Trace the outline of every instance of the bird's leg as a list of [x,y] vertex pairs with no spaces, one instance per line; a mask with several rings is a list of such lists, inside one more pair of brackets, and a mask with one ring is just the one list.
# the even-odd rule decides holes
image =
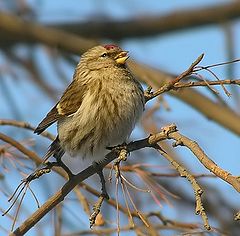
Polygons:
[[57,161],[52,163],[53,165],[62,167],[66,172],[68,175],[69,179],[71,179],[74,175],[71,171],[64,163],[61,159],[61,156],[55,156],[56,160]]
[[93,163],[93,167],[94,167],[97,173],[100,178],[101,186],[101,196],[102,196],[107,199],[109,199],[109,196],[106,189],[106,184],[105,184],[106,182],[103,174],[103,170],[102,167],[99,166],[99,163],[94,161]]
[[124,142],[123,144],[111,147],[107,147],[105,148],[112,151],[116,151],[118,154],[118,158],[114,161],[114,165],[116,165],[120,163],[122,161],[126,161],[127,159],[128,152],[127,149],[127,143]]
[[112,171],[115,170],[115,177],[118,178],[119,178],[120,174],[120,169],[119,164],[120,166],[121,161],[126,161],[127,159],[128,152],[127,148],[127,144],[125,143],[123,143],[123,144],[112,147],[107,147],[107,149],[111,150],[116,152],[118,156],[119,157],[115,159],[111,169],[110,172],[109,176],[109,180],[111,183],[112,175]]

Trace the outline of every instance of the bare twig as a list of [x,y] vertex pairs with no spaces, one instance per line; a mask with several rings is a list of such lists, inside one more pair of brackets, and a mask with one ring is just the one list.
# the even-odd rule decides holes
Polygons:
[[227,65],[240,62],[240,59],[236,59],[229,61],[220,63],[212,64],[207,66],[203,66],[195,67],[195,72],[202,70],[211,68],[220,66],[225,65]]
[[201,54],[190,66],[187,70],[182,73],[173,80],[165,84],[156,91],[154,92],[152,92],[148,89],[145,93],[145,98],[146,102],[152,99],[161,94],[174,88],[174,85],[184,78],[191,75],[193,73],[196,66],[197,65],[200,63],[204,56],[204,54]]
[[203,191],[199,185],[194,177],[181,165],[175,160],[167,154],[166,153],[162,151],[156,146],[156,147],[160,154],[166,158],[174,167],[179,173],[181,177],[185,177],[191,183],[192,187],[194,190],[196,202],[196,207],[195,212],[198,216],[200,214],[202,218],[204,223],[204,227],[208,230],[211,230],[211,228],[208,222],[208,218],[206,214],[205,210],[202,203],[201,196],[203,193]]
[[[22,121],[13,120],[5,119],[0,119],[0,125],[5,125],[17,127],[27,129],[33,131],[34,131],[36,127],[33,126],[26,122]],[[41,133],[42,136],[47,138],[51,140],[54,140],[55,138],[56,137],[47,131],[43,131],[45,132]]]
[[146,215],[149,217],[154,216],[161,220],[161,221],[163,224],[164,225],[172,225],[177,227],[181,227],[191,229],[197,229],[199,228],[199,224],[195,223],[184,223],[180,221],[172,220],[168,218],[167,218],[161,214],[162,213],[158,211],[156,212],[150,212]]
[[[206,68],[205,70],[208,72],[218,80],[216,81],[220,81],[220,80],[216,74],[212,71],[210,69]],[[231,95],[227,90],[224,85],[220,82],[220,84],[223,90],[228,97],[232,96]]]
[[93,213],[91,214],[89,218],[90,224],[90,228],[92,228],[95,223],[97,217],[100,212],[101,207],[104,199],[104,196],[100,196],[98,199],[98,201],[94,205],[93,209]]
[[233,84],[240,85],[240,80],[238,79],[236,80],[227,80],[213,81],[209,81],[208,79],[207,84],[205,81],[201,81],[195,82],[193,81],[185,83],[176,83],[174,86],[174,88],[178,89],[179,88],[185,88],[189,87],[204,86],[215,85],[228,84],[226,85]]
[[205,167],[206,168],[220,178],[231,185],[236,191],[240,192],[240,182],[237,177],[234,176],[230,173],[217,166],[217,164],[210,159],[199,146],[196,141],[193,141],[185,136],[182,135],[178,132],[174,132],[169,134],[169,138],[172,139],[176,140],[176,145],[183,145],[189,148],[191,151]]

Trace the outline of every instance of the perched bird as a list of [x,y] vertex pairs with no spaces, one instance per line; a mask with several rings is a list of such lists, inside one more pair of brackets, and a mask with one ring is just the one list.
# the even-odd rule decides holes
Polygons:
[[105,157],[107,147],[121,144],[127,140],[144,109],[144,94],[140,83],[136,80],[127,67],[125,62],[128,58],[128,52],[115,45],[107,45],[103,46],[97,46],[90,49],[82,55],[81,59],[75,70],[72,81],[63,94],[59,101],[50,111],[34,131],[38,135],[55,122],[57,122],[57,127],[58,135],[51,145],[45,157],[47,160],[50,156],[54,156],[59,161],[65,152],[72,157],[79,157],[83,159],[88,159],[92,161],[99,161]]

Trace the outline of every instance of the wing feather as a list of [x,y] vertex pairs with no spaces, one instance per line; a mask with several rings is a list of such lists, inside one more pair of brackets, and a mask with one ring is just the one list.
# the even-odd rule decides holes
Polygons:
[[35,129],[34,133],[40,134],[41,133],[51,125],[60,119],[73,114],[78,110],[81,105],[84,93],[85,85],[83,84],[78,80],[73,80],[71,84],[68,86],[60,100],[50,111],[46,116],[40,123],[36,129]]
[[41,133],[47,128],[55,122],[62,116],[60,114],[59,116],[57,109],[57,105],[55,105],[46,116],[40,123],[34,131],[34,133],[40,134]]

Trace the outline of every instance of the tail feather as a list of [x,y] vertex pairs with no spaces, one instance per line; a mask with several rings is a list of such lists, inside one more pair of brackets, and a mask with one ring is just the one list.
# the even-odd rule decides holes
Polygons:
[[49,147],[49,148],[43,159],[43,163],[44,163],[52,156],[56,158],[57,160],[61,158],[64,154],[65,152],[62,148],[60,144],[58,136],[57,136],[55,140],[53,141]]

